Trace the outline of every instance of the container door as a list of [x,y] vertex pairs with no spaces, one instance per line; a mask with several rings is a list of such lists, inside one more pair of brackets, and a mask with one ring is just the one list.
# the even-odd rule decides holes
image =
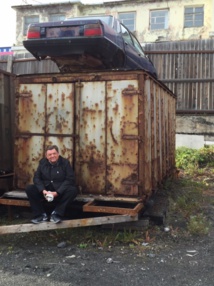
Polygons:
[[59,83],[61,84],[47,84],[47,106],[46,111],[47,117],[45,131],[46,129],[46,135],[45,146],[49,145],[54,144],[59,147],[60,153],[63,157],[67,158],[73,165],[74,137],[74,101],[73,84]]
[[107,190],[108,194],[113,194],[127,196],[138,196],[138,147],[139,143],[138,130],[138,82],[135,80],[123,80],[121,81],[116,81],[108,82],[107,87]]
[[76,84],[76,124],[76,131],[78,135],[76,147],[76,163],[75,170],[77,177],[78,185],[80,186],[80,190],[84,193],[99,194],[105,194],[106,168],[106,111],[105,82],[85,82]]
[[98,82],[85,82],[76,84],[76,98],[77,110],[76,131],[78,135],[78,141],[76,147],[76,161],[75,168],[78,179],[78,183],[83,194],[87,193],[105,195],[113,195],[136,196],[138,193],[138,104],[137,81],[124,81]]
[[33,175],[38,165],[39,160],[45,155],[45,149],[48,144],[57,144],[62,155],[68,157],[72,162],[73,138],[73,88],[71,84],[20,84],[16,99],[16,106],[17,110],[16,117],[17,120],[15,140],[15,159],[16,187],[21,188],[25,188],[27,184],[32,183]]

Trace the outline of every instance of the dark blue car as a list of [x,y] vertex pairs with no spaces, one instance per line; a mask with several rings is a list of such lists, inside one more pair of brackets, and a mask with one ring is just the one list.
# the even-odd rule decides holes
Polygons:
[[134,35],[117,19],[112,16],[106,15],[102,16],[96,16],[73,18],[57,22],[52,22],[36,23],[29,25],[27,36],[27,40],[23,41],[24,46],[36,59],[40,60],[49,57],[55,62],[61,72],[73,72],[83,70],[116,69],[144,69],[157,79],[157,73],[151,61],[145,54],[140,44]]

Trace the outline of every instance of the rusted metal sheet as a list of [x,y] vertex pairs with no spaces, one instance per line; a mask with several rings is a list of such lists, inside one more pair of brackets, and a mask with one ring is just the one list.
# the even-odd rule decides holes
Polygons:
[[17,91],[16,98],[17,115],[16,120],[15,164],[16,186],[20,188],[25,188],[26,184],[30,183],[39,160],[43,156],[46,145],[57,144],[62,155],[69,158],[75,170],[78,185],[82,195],[87,195],[107,197],[133,198],[144,201],[155,191],[165,178],[171,174],[175,166],[175,96],[166,86],[152,78],[145,71],[113,71],[79,74],[54,74],[18,76],[16,82]]
[[84,193],[94,193],[105,194],[106,160],[106,111],[105,82],[101,81],[91,81],[93,82],[75,83],[76,93],[76,133],[77,137],[76,144],[76,171],[79,184]]
[[60,146],[61,154],[72,161],[73,140],[74,116],[73,117],[74,109],[73,94],[72,85],[60,83],[56,85],[52,84],[21,84],[17,87],[16,98],[16,123],[15,146],[15,172],[16,184],[18,188],[25,188],[27,183],[32,183],[32,175],[36,170],[39,159],[44,156],[45,146],[52,144],[56,144]]
[[138,168],[138,113],[138,80],[127,80],[126,78],[122,81],[112,81],[107,83],[107,125],[106,129],[108,142],[107,147],[107,170],[108,194],[111,195],[120,195],[119,194],[131,196],[138,196],[138,183],[139,179]]

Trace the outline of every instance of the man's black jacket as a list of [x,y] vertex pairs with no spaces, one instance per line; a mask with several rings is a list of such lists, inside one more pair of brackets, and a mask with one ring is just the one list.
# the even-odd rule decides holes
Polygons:
[[69,161],[61,156],[59,156],[58,162],[54,165],[50,164],[48,160],[44,158],[40,160],[39,165],[34,175],[33,181],[39,191],[40,192],[46,189],[46,190],[51,188],[52,187],[57,193],[62,194],[66,189],[70,188],[75,185],[75,180],[74,173]]

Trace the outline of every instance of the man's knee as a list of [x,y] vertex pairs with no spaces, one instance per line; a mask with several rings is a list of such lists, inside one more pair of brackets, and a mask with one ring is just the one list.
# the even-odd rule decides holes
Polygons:
[[72,200],[76,198],[74,197],[76,197],[78,193],[78,189],[74,186],[71,187],[66,190],[66,195],[69,200]]
[[33,192],[37,191],[37,189],[35,185],[31,184],[32,185],[28,185],[25,190],[27,194],[28,195],[29,195]]

